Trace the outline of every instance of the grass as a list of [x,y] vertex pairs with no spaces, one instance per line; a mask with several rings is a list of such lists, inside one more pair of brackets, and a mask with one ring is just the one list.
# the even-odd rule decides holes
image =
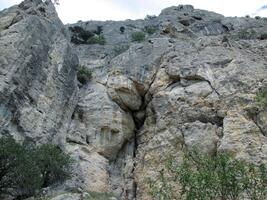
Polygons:
[[156,31],[157,30],[155,26],[145,26],[144,31],[150,35],[154,34]]
[[257,102],[262,105],[262,106],[267,107],[267,89],[265,89],[263,90],[258,92],[256,98],[255,97],[256,102]]
[[131,36],[132,38],[132,42],[141,42],[145,40],[145,33],[141,31],[136,31],[138,32],[133,32]]
[[97,44],[104,45],[105,43],[105,39],[103,35],[94,35],[94,36],[90,38],[87,40],[87,44]]
[[88,69],[83,65],[80,65],[78,68],[77,74],[77,78],[80,83],[85,84],[92,78],[92,71]]
[[118,45],[120,46],[115,46],[113,49],[113,53],[115,57],[121,54],[129,49],[129,45]]

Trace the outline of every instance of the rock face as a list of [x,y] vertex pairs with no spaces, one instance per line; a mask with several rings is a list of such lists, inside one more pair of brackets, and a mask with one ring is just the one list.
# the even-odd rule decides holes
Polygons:
[[[256,163],[267,161],[267,108],[255,102],[256,93],[267,87],[267,18],[256,19],[248,18],[226,18],[216,13],[195,9],[191,6],[185,5],[167,8],[157,17],[149,16],[144,20],[128,20],[119,22],[109,21],[105,22],[89,21],[63,26],[56,14],[51,1],[33,1],[27,0],[20,4],[0,12],[0,133],[13,135],[17,140],[35,143],[53,142],[59,145],[76,160],[72,176],[63,186],[64,193],[55,192],[54,199],[83,199],[86,192],[112,193],[124,200],[150,200],[147,178],[156,176],[162,168],[167,157],[171,155],[182,158],[184,151],[197,145],[205,152],[213,154],[219,151],[228,151],[234,157]],[[76,76],[79,64],[92,71],[92,79],[87,83],[79,85]],[[132,33],[142,31],[145,35],[144,41],[133,42]]]
[[76,103],[77,97],[76,69],[78,65],[78,57],[74,53],[68,41],[68,34],[65,30],[63,25],[58,18],[51,3],[43,3],[41,1],[25,1],[20,4],[0,13],[1,28],[0,37],[0,62],[1,66],[0,71],[0,129],[1,133],[14,135],[18,140],[26,140],[29,142],[40,142],[42,143],[55,140],[55,142],[65,142],[64,134],[67,130]]

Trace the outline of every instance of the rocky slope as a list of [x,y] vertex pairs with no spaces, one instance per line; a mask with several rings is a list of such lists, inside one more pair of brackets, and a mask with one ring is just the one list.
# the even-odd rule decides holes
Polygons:
[[[36,144],[50,142],[58,144],[77,161],[73,170],[72,178],[59,188],[51,189],[53,200],[66,199],[84,199],[85,193],[91,191],[103,193],[111,193],[125,200],[150,200],[146,178],[156,176],[162,167],[165,159],[170,155],[175,155],[179,161],[184,151],[195,145],[200,146],[202,150],[211,154],[220,151],[229,151],[234,157],[254,162],[267,161],[267,109],[255,102],[256,93],[267,87],[267,18],[227,18],[215,13],[196,9],[188,5],[166,8],[158,17],[149,16],[144,20],[109,21],[103,22],[93,21],[64,25],[59,20],[51,2],[25,0],[22,4],[0,11],[0,133],[13,135],[17,140]],[[78,82],[76,74],[79,66],[84,66],[92,71],[91,81],[83,84]],[[132,42],[132,34],[137,31],[145,33],[145,39],[141,42]],[[99,44],[87,41],[92,37],[97,37]],[[105,45],[100,41],[101,37],[105,39]]]

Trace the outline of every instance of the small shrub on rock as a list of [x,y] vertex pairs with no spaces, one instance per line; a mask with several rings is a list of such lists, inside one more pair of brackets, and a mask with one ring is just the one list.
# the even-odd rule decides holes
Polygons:
[[255,98],[258,103],[265,107],[267,107],[267,89],[262,89],[262,90],[258,92],[256,98]]
[[79,26],[72,26],[74,27],[69,27],[69,31],[70,30],[72,34],[71,38],[71,42],[78,45],[83,44],[97,44],[104,45],[105,43],[105,39],[103,35],[102,34],[103,30],[102,26],[98,26],[96,30],[92,31],[85,30],[85,29]]
[[143,31],[140,31],[132,33],[131,38],[132,36],[132,41],[135,42],[141,42],[145,40],[145,33],[141,32]]
[[113,52],[114,56],[117,56],[121,54],[129,49],[129,45],[119,45],[121,46],[116,46],[113,48]]
[[251,29],[242,29],[240,30],[235,34],[231,37],[233,37],[233,39],[240,40],[250,40],[257,39],[257,34],[255,30]]
[[125,31],[125,28],[126,27],[122,26],[120,28],[120,32],[122,35]]
[[82,65],[78,67],[77,76],[78,81],[82,84],[86,84],[92,77],[92,71],[87,68],[86,66]]
[[75,26],[73,27],[69,27],[69,29],[72,33],[71,42],[75,44],[86,44],[87,40],[95,35],[91,32],[86,30],[79,26]]
[[90,38],[87,40],[87,44],[97,44],[104,45],[105,43],[105,39],[103,35],[94,35],[94,36]]
[[154,34],[156,31],[157,30],[155,26],[145,26],[144,31],[150,35]]

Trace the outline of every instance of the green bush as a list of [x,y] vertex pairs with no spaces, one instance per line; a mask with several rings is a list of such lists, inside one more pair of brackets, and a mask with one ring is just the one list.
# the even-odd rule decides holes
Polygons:
[[75,26],[73,27],[69,27],[69,31],[70,30],[72,34],[71,38],[71,42],[78,45],[83,44],[97,44],[104,45],[105,43],[105,39],[103,35],[102,36],[103,28],[102,26],[98,26],[96,30],[92,31],[85,30],[85,29],[79,26]]
[[257,94],[256,98],[255,98],[258,103],[265,107],[267,107],[267,89],[262,89],[264,90],[259,91]]
[[[174,158],[170,158],[166,163],[165,170],[161,170],[156,180],[149,179],[148,183],[149,183],[151,194],[155,200],[171,200],[175,199],[184,200],[212,200],[216,199],[225,200],[232,200],[243,199],[245,195],[252,200],[263,200],[267,198],[267,173],[266,166],[262,164],[258,166],[233,159],[231,159],[229,155],[225,153],[220,153],[215,156],[211,156],[204,154],[200,154],[197,149],[185,154],[183,162],[178,165]],[[177,193],[177,185],[181,187],[178,195]]]
[[44,187],[50,186],[61,182],[67,179],[70,173],[70,169],[71,161],[70,157],[65,154],[56,146],[50,144],[42,145],[38,147],[31,147],[24,145],[16,143],[14,139],[10,137],[2,137],[0,140],[0,196],[6,194],[12,195],[18,199],[22,199],[36,195]]
[[86,41],[94,36],[94,33],[90,31],[88,31],[79,26],[75,26],[73,27],[69,27],[69,29],[72,33],[71,40],[72,43],[77,44],[86,44]]
[[90,38],[87,40],[87,44],[97,44],[104,45],[105,43],[105,39],[103,35],[94,35],[94,36]]
[[34,159],[40,171],[42,180],[42,187],[47,187],[56,183],[59,183],[64,181],[70,177],[70,163],[72,162],[69,156],[63,153],[62,152],[57,146],[49,144],[45,144],[35,148],[34,151],[35,156]]
[[83,65],[80,65],[78,68],[77,74],[77,78],[80,83],[82,84],[86,84],[92,77],[92,71],[87,68]]
[[157,29],[156,28],[155,26],[145,26],[144,31],[149,34],[151,35],[155,33]]
[[132,36],[132,41],[135,42],[140,42],[145,40],[145,33],[144,33],[140,31],[132,33],[131,38]]

